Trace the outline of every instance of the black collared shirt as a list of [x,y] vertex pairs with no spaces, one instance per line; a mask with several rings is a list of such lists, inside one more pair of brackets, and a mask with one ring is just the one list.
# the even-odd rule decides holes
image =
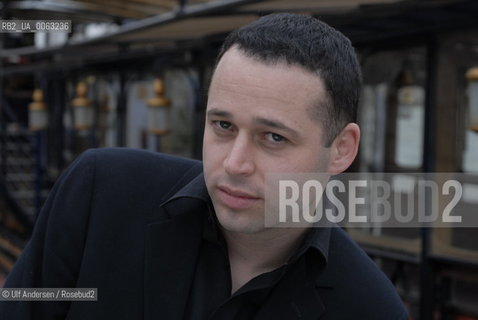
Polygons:
[[325,228],[314,228],[309,230],[301,245],[295,253],[286,264],[272,271],[257,276],[240,288],[231,297],[231,275],[226,243],[218,227],[214,212],[211,208],[204,221],[204,225],[200,251],[195,270],[195,275],[191,288],[185,312],[185,319],[251,319],[260,318],[261,308],[270,299],[279,300],[287,297],[276,297],[275,287],[280,286],[300,286],[313,285],[317,275],[325,266],[327,258],[330,230]]
[[200,248],[193,265],[194,271],[192,280],[186,280],[190,285],[183,319],[249,319],[265,320],[274,319],[361,319],[380,320],[384,319],[403,320],[409,318],[392,284],[369,257],[346,234],[341,228],[328,225],[310,229],[299,247],[286,264],[273,271],[262,274],[249,281],[231,296],[231,279],[229,262],[226,244],[219,229],[210,199],[206,189],[203,176],[199,175],[188,184],[168,199],[165,203],[181,198],[196,200],[193,208],[186,200],[182,205],[188,204],[190,213],[202,216],[194,223],[201,223],[202,234],[198,237]]

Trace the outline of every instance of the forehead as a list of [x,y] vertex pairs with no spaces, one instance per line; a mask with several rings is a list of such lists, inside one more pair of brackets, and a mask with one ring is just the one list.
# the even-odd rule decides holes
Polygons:
[[226,52],[218,63],[213,76],[209,92],[209,99],[234,99],[238,103],[253,100],[257,107],[264,104],[288,105],[295,108],[314,109],[312,114],[317,114],[317,110],[326,96],[323,82],[319,75],[311,72],[299,66],[280,61],[276,62],[265,62],[249,56],[237,47],[233,47]]

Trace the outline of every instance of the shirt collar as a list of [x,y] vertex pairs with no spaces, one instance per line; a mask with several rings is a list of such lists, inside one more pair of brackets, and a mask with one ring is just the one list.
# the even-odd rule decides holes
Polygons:
[[[208,217],[206,222],[211,228],[206,227],[204,236],[209,240],[215,239],[218,240],[219,233],[217,226],[217,222],[211,200],[206,187],[203,172],[193,179],[187,184],[161,204],[161,206],[173,201],[183,198],[192,198],[204,201],[208,206],[210,212],[206,216]],[[328,258],[331,226],[316,226],[309,229],[301,245],[294,255],[289,260],[289,262],[294,262],[304,254],[310,251],[310,250],[318,252],[327,263]]]
[[204,201],[205,202],[210,202],[210,198],[206,187],[203,173],[201,173],[194,178],[177,192],[165,200],[161,205],[162,206],[172,201],[182,198],[192,198]]
[[320,254],[326,263],[328,260],[329,246],[331,231],[330,227],[324,227],[314,226],[309,229],[303,240],[301,245],[293,256],[289,260],[289,264],[295,261],[303,255],[310,251],[314,251]]

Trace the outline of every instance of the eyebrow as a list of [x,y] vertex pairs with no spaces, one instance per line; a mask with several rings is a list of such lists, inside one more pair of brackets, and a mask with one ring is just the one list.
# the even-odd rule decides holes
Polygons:
[[207,117],[216,116],[223,117],[231,119],[233,118],[233,115],[229,112],[221,110],[214,108],[213,108],[207,111]]
[[[256,117],[252,120],[255,125],[259,125],[267,127],[281,130],[286,132],[294,139],[300,138],[300,134],[295,130],[286,125],[280,121],[272,120],[260,117]],[[227,119],[233,119],[233,115],[230,112],[214,108],[207,111],[207,117],[216,116],[223,117]]]
[[295,139],[300,137],[300,134],[295,130],[291,128],[279,121],[267,119],[266,118],[256,117],[253,121],[255,124],[281,130],[286,132]]

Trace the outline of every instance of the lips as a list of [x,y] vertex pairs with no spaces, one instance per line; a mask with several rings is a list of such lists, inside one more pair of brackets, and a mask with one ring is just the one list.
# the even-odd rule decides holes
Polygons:
[[260,198],[243,191],[234,189],[224,186],[218,186],[218,195],[219,201],[223,203],[226,206],[233,209],[245,209],[249,208],[255,204]]

